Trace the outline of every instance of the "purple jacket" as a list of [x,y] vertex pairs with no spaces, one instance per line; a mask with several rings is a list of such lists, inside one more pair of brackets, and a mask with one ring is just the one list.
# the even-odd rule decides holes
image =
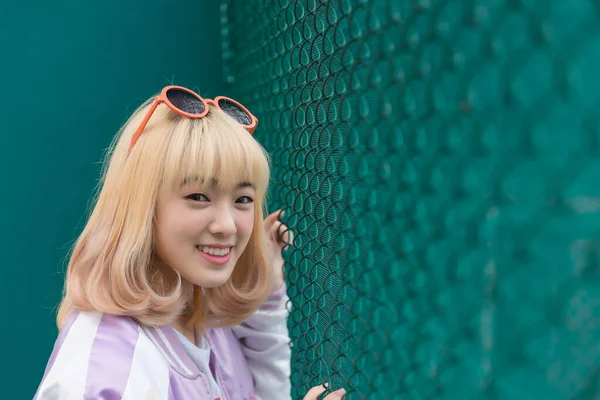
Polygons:
[[286,321],[289,311],[286,306],[285,286],[272,294],[264,306],[243,323],[233,328],[208,329],[206,337],[197,336],[202,341],[194,346],[170,326],[154,327],[141,326],[130,318],[91,312],[73,312],[59,334],[34,400],[110,399],[201,400],[249,400],[290,399],[290,348]]

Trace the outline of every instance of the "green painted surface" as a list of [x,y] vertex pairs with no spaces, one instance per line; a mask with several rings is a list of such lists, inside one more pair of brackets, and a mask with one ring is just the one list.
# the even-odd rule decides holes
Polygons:
[[2,145],[0,149],[0,257],[4,266],[0,284],[0,302],[2,309],[2,341],[3,345],[2,398],[18,399],[32,398],[43,373],[57,333],[54,320],[54,309],[60,298],[67,251],[83,225],[89,198],[97,181],[103,152],[120,126],[138,104],[171,82],[197,89],[204,96],[214,96],[221,93],[223,87],[218,3],[206,1],[166,1],[86,2],[69,0],[61,2],[10,2],[0,6],[0,74],[3,78],[0,112]]

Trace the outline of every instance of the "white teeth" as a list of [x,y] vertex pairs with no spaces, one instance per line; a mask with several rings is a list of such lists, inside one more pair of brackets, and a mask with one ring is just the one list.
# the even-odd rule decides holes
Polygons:
[[198,247],[205,253],[212,255],[220,256],[224,256],[228,254],[229,253],[231,248],[230,247],[224,248],[213,248],[206,246],[201,247],[203,248]]

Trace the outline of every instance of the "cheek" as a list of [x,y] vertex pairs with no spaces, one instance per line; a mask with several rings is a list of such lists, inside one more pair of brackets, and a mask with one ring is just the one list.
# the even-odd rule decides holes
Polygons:
[[172,248],[177,247],[186,242],[186,238],[193,235],[196,230],[198,218],[188,212],[184,209],[180,208],[171,212],[162,214],[160,219],[157,220],[157,238],[163,249],[168,250],[164,247]]
[[245,213],[240,219],[238,223],[238,232],[244,236],[249,237],[251,234],[253,230],[254,226],[254,213]]
[[186,236],[195,235],[204,228],[206,224],[205,217],[202,211],[181,208],[176,212],[172,213],[166,221],[165,219],[165,230],[169,231],[169,235],[181,238]]

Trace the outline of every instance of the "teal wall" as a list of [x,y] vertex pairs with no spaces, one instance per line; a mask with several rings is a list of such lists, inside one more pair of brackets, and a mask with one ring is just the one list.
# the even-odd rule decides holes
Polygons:
[[158,0],[88,3],[72,0],[53,2],[35,0],[24,3],[8,2],[3,4],[0,11],[0,75],[3,83],[0,98],[0,136],[0,255],[3,262],[0,289],[2,313],[3,372],[2,398],[19,399],[32,398],[42,375],[56,336],[55,308],[60,298],[67,251],[83,225],[89,197],[97,181],[102,154],[122,122],[141,101],[171,82],[197,89],[202,95],[213,96],[222,91],[221,50],[218,2],[191,0],[172,2]]

